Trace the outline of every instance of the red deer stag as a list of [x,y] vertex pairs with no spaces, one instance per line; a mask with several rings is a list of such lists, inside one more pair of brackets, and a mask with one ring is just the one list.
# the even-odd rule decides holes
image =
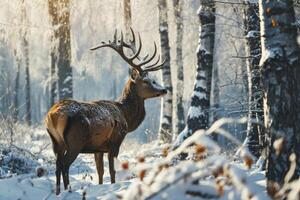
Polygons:
[[[91,49],[94,50],[105,47],[111,48],[119,54],[132,68],[131,75],[124,88],[121,96],[118,101],[108,101],[102,100],[91,102],[81,102],[73,100],[62,100],[52,106],[45,119],[47,130],[51,138],[53,145],[53,150],[56,156],[56,194],[60,194],[60,178],[62,174],[65,189],[67,189],[69,182],[69,167],[80,153],[94,153],[97,170],[99,178],[99,184],[103,184],[103,154],[108,152],[109,170],[111,178],[111,183],[115,183],[114,157],[118,156],[120,146],[126,134],[136,129],[144,119],[145,111],[144,103],[145,99],[162,96],[167,93],[167,90],[161,86],[148,76],[148,72],[155,71],[161,69],[164,63],[159,64],[160,55],[155,63],[149,64],[156,57],[157,48],[154,42],[154,54],[148,59],[148,54],[143,58],[139,56],[142,46],[140,35],[138,34],[139,44],[136,48],[135,34],[131,28],[132,36],[132,41],[128,42],[123,41],[123,35],[121,32],[121,38],[117,41],[117,31],[115,32],[113,40]],[[133,55],[130,57],[124,54],[124,48],[131,50]]]

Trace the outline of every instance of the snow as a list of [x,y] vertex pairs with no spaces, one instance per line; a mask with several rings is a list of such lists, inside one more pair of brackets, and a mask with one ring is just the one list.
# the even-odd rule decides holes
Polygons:
[[275,50],[276,49],[270,49],[272,50],[268,49],[263,49],[262,54],[262,56],[260,62],[260,66],[269,59],[275,58],[276,54],[277,54]]
[[196,96],[197,97],[200,99],[206,99],[207,97],[206,93],[195,91],[194,90],[192,97]]
[[[201,80],[197,80],[195,84],[195,87],[198,88],[206,88],[206,81],[202,79]],[[202,72],[202,75],[200,74],[202,77],[206,77],[204,75],[205,72]]]
[[201,107],[199,107],[191,106],[188,111],[188,116],[191,118],[196,118],[200,116],[203,116],[204,114],[204,113]]
[[[11,174],[0,179],[0,199],[12,200],[19,199],[81,199],[85,198],[90,200],[99,199],[115,200],[120,199],[166,199],[179,200],[200,198],[205,199],[247,199],[251,196],[254,199],[268,200],[264,173],[254,165],[244,165],[246,158],[254,159],[245,146],[221,128],[228,123],[244,123],[246,119],[220,119],[207,130],[199,130],[189,137],[181,141],[175,150],[171,151],[169,144],[160,144],[157,140],[146,144],[141,144],[130,140],[124,141],[118,158],[115,162],[117,174],[117,183],[111,185],[108,170],[108,162],[105,157],[104,161],[105,171],[103,185],[97,185],[98,181],[93,154],[81,154],[70,167],[70,186],[68,190],[64,191],[61,184],[62,193],[57,197],[55,193],[55,159],[50,145],[44,147],[45,143],[50,141],[44,129],[32,129],[33,135],[17,140],[14,141],[21,145],[20,140],[25,144],[21,147],[31,152],[40,152],[39,155],[35,153],[38,161],[28,159],[28,162],[37,163],[31,166],[32,170],[27,171],[20,174]],[[221,134],[236,144],[240,148],[238,158],[226,154],[218,144],[208,136],[213,133]],[[293,189],[289,196],[292,200],[299,190],[296,186],[300,182],[291,182],[284,187],[282,192]],[[179,161],[177,156],[184,152],[188,153],[188,160]],[[5,169],[5,165],[0,165],[0,172],[8,174]],[[45,172],[38,177],[35,171],[41,171]],[[128,168],[124,169],[124,163],[128,163]],[[295,156],[289,159],[295,163]],[[28,155],[23,155],[24,159],[30,158]],[[180,140],[180,135],[176,140]]]
[[117,193],[127,188],[130,182],[124,182],[111,185],[109,184],[99,185],[93,184],[89,182],[71,177],[71,186],[72,184],[71,192],[67,191],[63,191],[59,196],[55,196],[53,187],[55,184],[53,176],[47,177],[37,178],[30,176],[25,175],[25,176],[20,175],[12,178],[0,180],[0,189],[1,187],[0,199],[4,199],[8,200],[13,199],[50,199],[82,199],[83,189],[86,193],[86,198],[89,199],[110,199],[114,198],[115,199],[111,192]]
[[246,2],[256,4],[258,3],[258,0],[246,0]]
[[256,38],[260,37],[260,32],[259,31],[255,31],[251,30],[252,31],[249,31],[245,37],[248,38]]

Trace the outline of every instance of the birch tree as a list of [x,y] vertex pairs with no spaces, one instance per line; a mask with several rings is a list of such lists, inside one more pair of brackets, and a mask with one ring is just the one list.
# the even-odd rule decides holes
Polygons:
[[[262,56],[260,63],[262,71],[262,77],[264,93],[264,103],[265,123],[268,133],[268,154],[266,175],[267,177],[267,188],[270,195],[274,197],[285,182],[298,178],[300,174],[300,123],[299,125],[300,117],[299,111],[300,99],[300,82],[299,78],[300,74],[299,68],[300,60],[299,48],[296,40],[297,36],[297,31],[295,25],[295,15],[292,0],[259,0],[259,9],[261,21],[261,34]],[[291,166],[291,162],[296,164],[294,173],[287,174]]]
[[51,22],[53,29],[53,45],[51,52],[51,64],[50,75],[52,80],[51,91],[51,97],[52,95],[51,104],[54,100],[54,94],[56,85],[53,79],[57,72],[58,82],[58,98],[63,99],[72,98],[73,94],[73,86],[71,62],[71,52],[70,29],[70,0],[48,0],[48,10],[50,17]]
[[163,98],[162,100],[161,107],[161,118],[159,132],[159,139],[164,142],[170,142],[172,138],[172,93],[173,91],[171,78],[170,61],[170,51],[168,31],[168,21],[167,8],[167,4],[166,0],[158,0],[159,20],[159,29],[161,48],[161,52],[162,58],[166,60],[165,61],[164,65],[161,71],[162,71],[162,75],[163,83],[168,92]]
[[261,45],[259,35],[260,37],[259,13],[258,2],[252,1],[245,1],[246,5],[244,9],[244,20],[245,32],[246,46],[247,60],[246,67],[247,65],[248,82],[248,92],[249,96],[248,102],[249,106],[248,117],[249,118],[247,126],[247,136],[245,142],[249,149],[252,154],[258,158],[264,144],[264,136],[263,131],[261,127],[258,123],[263,123],[264,119],[263,114],[263,97],[259,64],[261,56]]
[[183,69],[183,57],[182,53],[183,41],[183,22],[182,13],[183,5],[183,1],[179,0],[173,0],[173,6],[176,24],[176,63],[177,67],[176,92],[175,115],[174,128],[173,133],[174,131],[174,136],[177,136],[184,128],[185,124],[184,120],[184,116],[183,99],[182,101],[183,95],[184,86],[183,82],[184,78]]
[[202,129],[206,129],[209,124],[209,119],[210,97],[212,75],[213,63],[214,44],[215,36],[215,4],[213,0],[202,0],[200,6],[198,10],[198,14],[200,23],[199,30],[200,30],[199,37],[199,43],[197,49],[197,59],[196,78],[193,91],[191,98],[191,104],[189,108],[188,113],[186,125],[184,130],[180,134],[177,138],[175,145],[176,148],[183,140],[192,135],[196,130]]

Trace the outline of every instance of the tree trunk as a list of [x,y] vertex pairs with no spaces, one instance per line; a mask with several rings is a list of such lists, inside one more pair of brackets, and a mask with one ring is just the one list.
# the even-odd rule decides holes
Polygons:
[[261,81],[261,76],[259,67],[259,63],[261,56],[261,43],[259,37],[260,26],[259,23],[259,13],[258,2],[252,2],[246,1],[247,5],[244,9],[244,19],[245,33],[246,43],[247,63],[248,85],[248,109],[248,113],[247,136],[245,142],[249,149],[252,154],[258,158],[260,156],[262,148],[264,145],[264,136],[263,131],[261,127],[258,123],[264,123],[263,110],[263,97]]
[[13,118],[14,122],[16,122],[18,121],[19,109],[19,100],[18,96],[19,94],[20,78],[20,69],[21,61],[18,55],[17,56],[17,52],[15,52],[14,55],[16,59],[15,58],[16,64],[16,73],[15,82],[14,95],[14,99],[13,114]]
[[182,53],[183,33],[183,22],[182,15],[183,1],[177,0],[173,0],[173,5],[176,24],[177,33],[176,34],[176,56],[177,74],[176,95],[175,115],[174,128],[174,133],[173,137],[177,136],[184,128],[185,124],[184,119],[183,96],[184,86],[183,81],[184,77],[183,70],[183,57]]
[[25,34],[24,39],[24,45],[25,63],[25,97],[26,105],[25,122],[30,126],[31,124],[31,102],[30,85],[30,79],[29,62],[29,47],[28,42]]
[[31,104],[30,85],[30,73],[29,69],[30,65],[29,54],[29,45],[28,40],[27,19],[27,15],[26,11],[25,2],[26,1],[22,0],[22,9],[21,13],[22,19],[22,25],[23,25],[21,33],[22,33],[22,41],[24,54],[25,68],[25,106],[26,110],[25,115],[25,121],[30,127],[31,123]]
[[162,73],[163,83],[166,88],[168,92],[163,98],[162,100],[161,107],[161,118],[159,132],[159,139],[164,142],[170,142],[172,138],[172,90],[173,92],[172,85],[170,65],[170,51],[168,31],[168,23],[167,8],[167,4],[166,0],[158,0],[159,16],[159,29],[161,46],[162,58],[165,59],[165,63],[162,69]]
[[290,162],[289,158],[292,154],[296,154],[296,159],[297,165],[292,180],[299,177],[300,173],[300,126],[299,97],[300,91],[299,50],[296,39],[297,37],[297,31],[294,25],[295,21],[295,15],[292,0],[269,0],[271,1],[259,0],[259,10],[261,18],[261,29],[262,57],[260,63],[263,77],[264,101],[265,124],[268,132],[268,155],[266,177],[267,175],[267,187],[269,194],[274,195],[274,191],[278,191],[284,183],[286,174],[290,168]]
[[[211,92],[212,96],[211,97],[210,104],[211,102],[210,111],[210,124],[212,124],[219,119],[220,119],[220,85],[219,72],[219,68],[218,66],[214,66],[213,68],[212,75],[212,80],[213,80]],[[212,136],[214,141],[218,141],[218,134],[213,134]]]
[[57,96],[57,62],[56,52],[54,43],[53,39],[53,35],[52,34],[51,41],[52,45],[50,55],[50,88],[50,108],[55,103]]
[[131,9],[131,5],[130,0],[123,0],[124,16],[124,20],[125,32],[125,36],[128,41],[129,41],[130,35],[131,35],[130,28],[132,26]]
[[191,135],[196,131],[200,129],[204,129],[208,128],[209,122],[210,96],[212,75],[213,63],[214,44],[215,36],[215,5],[213,0],[208,0],[204,1],[201,1],[201,4],[198,13],[200,24],[199,44],[197,50],[197,61],[196,78],[192,95],[191,99],[191,103],[190,107],[188,111],[187,122],[185,129],[181,132],[176,141],[174,146],[177,146],[184,140]]
[[71,58],[71,54],[70,31],[70,19],[69,21],[70,11],[69,9],[70,5],[70,0],[48,0],[48,9],[52,25],[54,29],[54,37],[55,45],[58,45],[53,49],[58,50],[53,54],[56,55],[57,63],[58,87],[59,91],[58,92],[58,96],[59,100],[64,99],[72,98],[73,94],[73,82],[72,77]]

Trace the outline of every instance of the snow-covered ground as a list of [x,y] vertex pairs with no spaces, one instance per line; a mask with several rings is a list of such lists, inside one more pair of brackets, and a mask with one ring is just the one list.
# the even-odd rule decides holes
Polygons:
[[[13,147],[11,152],[6,152],[2,150],[0,154],[0,170],[2,179],[0,179],[0,200],[13,200],[20,199],[24,200],[45,199],[141,199],[224,199],[241,199],[242,195],[254,195],[256,199],[268,199],[265,190],[265,185],[264,172],[259,171],[253,166],[249,171],[241,160],[227,160],[226,155],[206,138],[202,137],[204,150],[208,153],[217,150],[219,151],[210,158],[203,162],[192,160],[176,162],[172,161],[173,153],[167,153],[166,146],[160,145],[155,141],[148,144],[140,144],[131,140],[126,140],[122,145],[119,157],[115,162],[117,173],[117,184],[110,184],[110,179],[107,160],[105,157],[105,164],[104,185],[97,185],[98,179],[95,167],[94,158],[92,154],[81,154],[71,166],[70,173],[70,187],[68,191],[63,191],[63,184],[61,183],[61,194],[57,197],[54,190],[55,186],[55,160],[47,133],[42,129],[35,129],[31,135],[27,135],[16,139],[14,143],[17,147]],[[24,174],[17,175],[7,169],[9,161],[13,156],[17,157],[20,156],[22,161],[17,161],[23,170],[33,168]],[[212,176],[212,171],[216,170],[220,164],[226,166],[221,168],[227,171],[216,177]],[[35,170],[38,167],[47,170],[47,174],[41,177],[37,177]],[[202,177],[198,184],[193,184],[192,179],[197,180]],[[124,163],[128,163],[128,169],[124,169]],[[24,150],[24,155],[19,155],[15,152],[22,152]]]
[[[115,163],[117,170],[117,184],[110,184],[110,177],[108,169],[108,162],[106,156],[104,158],[105,171],[104,176],[104,185],[98,185],[98,177],[95,166],[94,158],[93,154],[80,154],[70,168],[70,181],[71,187],[68,192],[63,190],[63,182],[61,182],[61,189],[62,193],[57,197],[54,192],[55,186],[55,158],[53,153],[50,139],[45,131],[40,129],[31,130],[32,134],[23,136],[22,138],[16,137],[10,152],[4,149],[4,145],[0,146],[0,172],[2,178],[0,180],[0,200],[33,199],[82,199],[85,192],[86,199],[117,199],[117,195],[121,192],[127,189],[131,182],[137,178],[130,172],[124,172],[121,166],[123,162],[128,162],[130,167],[136,164],[139,156],[148,154],[147,162],[151,162],[155,157],[159,157],[158,153],[161,149],[153,147],[153,144],[143,145],[137,143],[133,141],[125,141],[121,148],[120,154]],[[36,172],[37,168],[47,169],[47,174],[41,177],[37,177]],[[15,173],[10,171],[7,167],[14,167],[16,170],[21,169]],[[26,127],[22,127],[22,132],[27,132]],[[27,172],[29,173],[17,175],[18,173]]]

